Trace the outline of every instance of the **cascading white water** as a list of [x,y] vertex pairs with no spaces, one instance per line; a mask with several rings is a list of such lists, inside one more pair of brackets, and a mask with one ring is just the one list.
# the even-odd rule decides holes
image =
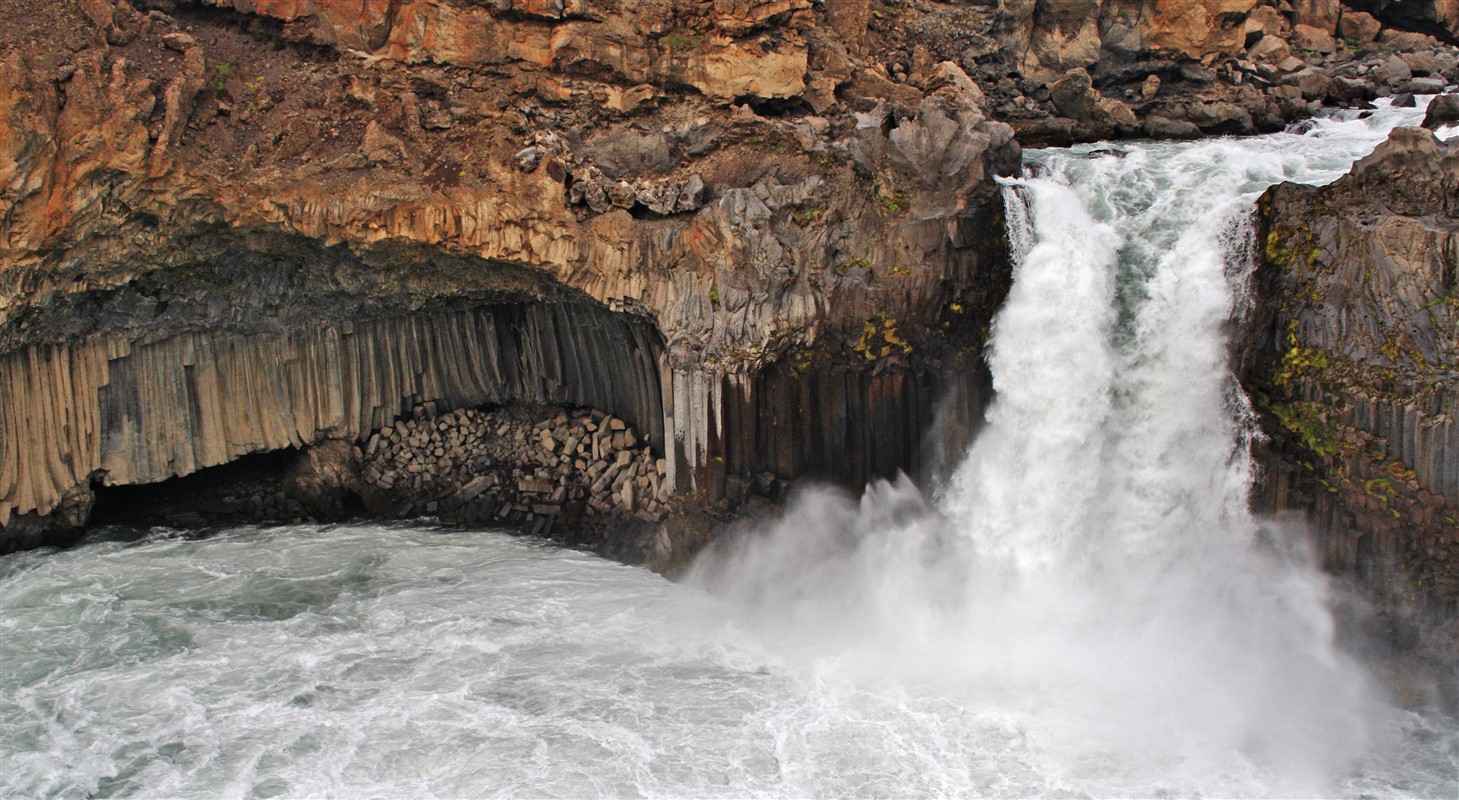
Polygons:
[[1398,124],[1417,122],[1418,113],[1388,109],[1373,117],[1323,121],[1307,135],[1074,149],[1031,154],[1043,177],[1011,182],[1005,193],[1016,267],[1011,295],[995,321],[990,360],[997,395],[984,429],[931,511],[907,513],[911,486],[880,486],[853,507],[829,491],[802,498],[800,510],[769,533],[700,568],[699,580],[746,605],[766,609],[787,640],[829,636],[833,653],[857,653],[869,677],[936,684],[976,707],[1001,709],[1065,763],[1109,764],[1083,776],[1096,793],[1147,794],[1149,776],[1185,776],[1178,792],[1328,795],[1381,743],[1382,700],[1362,668],[1336,648],[1326,581],[1302,549],[1303,533],[1257,519],[1249,512],[1251,409],[1228,365],[1227,329],[1248,298],[1250,209],[1263,188],[1286,179],[1319,184],[1336,178]]
[[1178,144],[1125,144],[1121,158],[1087,147],[1030,154],[1042,173],[1007,190],[1019,267],[990,352],[998,395],[984,432],[947,485],[930,500],[905,480],[875,485],[857,500],[835,490],[805,490],[777,521],[699,564],[685,587],[633,569],[504,535],[383,526],[240,528],[201,541],[159,531],[133,542],[102,538],[69,551],[0,557],[0,795],[7,796],[755,796],[1444,796],[1459,794],[1459,736],[1451,723],[1390,708],[1359,666],[1333,647],[1326,581],[1302,556],[1301,537],[1248,514],[1247,412],[1226,361],[1225,326],[1244,300],[1243,223],[1254,195],[1275,181],[1330,181],[1421,108],[1318,123],[1311,133]]

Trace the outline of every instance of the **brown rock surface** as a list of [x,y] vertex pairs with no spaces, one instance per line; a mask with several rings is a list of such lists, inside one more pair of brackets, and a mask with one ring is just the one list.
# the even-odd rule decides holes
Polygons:
[[1038,76],[1055,77],[1070,69],[1090,68],[1109,53],[1124,58],[1152,53],[1175,55],[1199,61],[1236,52],[1243,46],[1245,17],[1256,5],[1255,0],[1173,0],[1154,4],[1127,0],[1060,0],[1056,2],[1021,1],[1000,3],[1006,18],[1002,40],[1023,70]]
[[[916,430],[887,434],[886,453],[852,464],[809,428],[842,414],[871,430],[884,407],[927,407],[947,363],[973,364],[1009,276],[995,176],[1019,168],[1014,129],[1046,139],[1264,131],[1354,93],[1286,53],[1279,64],[1241,62],[1252,0],[1006,2],[999,5],[789,0],[502,0],[179,0],[154,4],[17,0],[0,5],[0,374],[16,399],[0,417],[0,522],[62,508],[96,484],[154,481],[223,463],[243,454],[361,434],[457,385],[452,359],[493,349],[431,333],[446,355],[422,353],[396,339],[473,309],[531,303],[647,327],[654,362],[623,377],[655,384],[658,422],[644,420],[675,489],[722,491],[757,472],[826,469],[849,480],[910,465]],[[522,357],[562,367],[559,381],[522,392],[562,403],[602,383],[586,368],[557,364],[584,334],[569,324],[527,335],[550,351]],[[840,406],[777,406],[758,392],[795,392],[812,383],[835,388]],[[783,420],[819,450],[805,461],[780,454],[768,419]],[[487,388],[475,385],[452,402],[489,402]],[[206,382],[233,369],[241,375],[228,392]],[[359,353],[374,324],[391,332]],[[347,365],[383,374],[373,385]]]
[[1336,42],[1330,31],[1300,23],[1294,26],[1291,36],[1291,44],[1302,49],[1318,53],[1333,53],[1337,48]]
[[[7,43],[0,59],[0,374],[9,399],[0,423],[0,523],[57,509],[80,486],[158,481],[266,450],[364,434],[423,400],[484,403],[515,384],[479,382],[453,360],[502,351],[488,339],[456,342],[439,326],[481,303],[534,303],[645,324],[647,362],[605,385],[576,361],[617,362],[587,349],[572,325],[521,335],[550,344],[521,391],[549,402],[581,402],[594,385],[619,387],[591,404],[633,415],[666,461],[676,491],[724,479],[702,472],[726,436],[724,386],[751,397],[754,375],[793,351],[832,371],[932,369],[942,349],[976,347],[1006,279],[993,174],[1018,168],[1010,128],[985,117],[978,88],[956,64],[927,62],[919,81],[853,111],[833,96],[857,72],[821,35],[804,3],[719,3],[670,18],[659,5],[626,6],[636,17],[540,4],[502,11],[455,4],[306,2],[235,3],[244,16],[183,2],[171,16],[123,13],[128,29],[75,16],[51,38]],[[800,99],[812,59],[833,75],[827,116],[812,115]],[[908,330],[887,353],[864,354],[867,323]],[[968,316],[965,331],[948,329],[951,306]],[[653,397],[621,394],[644,380]]]
[[1342,37],[1362,43],[1372,42],[1377,38],[1381,29],[1381,23],[1370,14],[1350,9],[1344,9],[1339,20],[1338,33]]
[[1052,99],[1059,111],[1079,123],[1089,126],[1099,135],[1108,136],[1117,129],[1132,130],[1137,123],[1136,117],[1129,107],[1122,102],[1105,97],[1096,90],[1088,73],[1080,69],[1070,71],[1050,87]]
[[1339,0],[1294,0],[1291,4],[1293,11],[1293,21],[1295,25],[1303,25],[1311,27],[1330,35],[1336,31],[1342,6]]
[[1423,127],[1433,129],[1448,125],[1459,124],[1459,94],[1446,94],[1433,99],[1426,110]]
[[1386,27],[1404,31],[1413,31],[1443,38],[1452,43],[1459,38],[1459,0],[1345,0],[1345,4],[1357,10],[1372,14]]

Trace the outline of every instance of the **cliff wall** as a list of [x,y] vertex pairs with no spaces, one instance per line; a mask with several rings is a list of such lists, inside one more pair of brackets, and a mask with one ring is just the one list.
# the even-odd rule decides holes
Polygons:
[[[830,96],[824,117],[805,106],[806,78],[840,66],[807,67],[808,53],[837,52],[818,10],[735,4],[562,10],[487,8],[471,4],[260,4],[224,11],[201,3],[90,3],[3,10],[14,18],[0,64],[0,368],[8,385],[0,522],[14,539],[43,517],[68,526],[83,521],[91,487],[156,482],[256,452],[366,436],[424,401],[449,407],[524,401],[596,407],[628,418],[667,459],[669,486],[719,497],[729,479],[716,445],[823,449],[889,415],[930,419],[938,370],[976,357],[1008,279],[994,175],[1019,168],[1011,129],[983,113],[979,88],[955,62],[927,64],[914,85],[883,80],[853,103]],[[797,371],[850,385],[846,429],[804,431],[784,443],[776,424],[742,421],[767,366],[793,358]],[[873,467],[821,459],[815,471],[851,481],[908,467],[921,431],[907,430]],[[739,486],[768,461],[732,461]],[[877,386],[907,384],[924,391],[887,393]],[[802,475],[793,461],[771,483]],[[552,55],[526,54],[539,39]]]
[[380,429],[425,401],[446,409],[522,402],[596,407],[617,413],[639,425],[654,443],[663,440],[659,377],[660,342],[648,326],[592,306],[537,303],[513,306],[495,305],[338,325],[309,325],[281,333],[227,334],[195,331],[148,342],[108,336],[72,344],[33,346],[0,359],[0,382],[10,407],[0,431],[0,515],[44,513],[61,506],[71,525],[85,523],[92,480],[105,485],[152,483],[232,461],[242,455],[308,445],[328,438],[354,440]]
[[1270,189],[1260,203],[1262,261],[1258,274],[1259,309],[1248,382],[1258,400],[1270,436],[1264,501],[1271,507],[1308,511],[1329,569],[1353,577],[1374,597],[1377,624],[1386,640],[1439,666],[1451,695],[1459,657],[1459,428],[1456,424],[1459,305],[1455,298],[1459,237],[1459,144],[1442,142],[1426,129],[1399,129],[1346,176],[1322,189],[1286,184]]

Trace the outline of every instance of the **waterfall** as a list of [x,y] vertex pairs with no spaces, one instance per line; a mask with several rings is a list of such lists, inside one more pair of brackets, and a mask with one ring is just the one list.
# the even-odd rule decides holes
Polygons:
[[1093,220],[1076,191],[1056,180],[1042,179],[1028,182],[1030,231],[1015,267],[1011,292],[995,320],[989,359],[998,396],[988,414],[988,424],[958,470],[942,506],[967,522],[965,530],[981,554],[1026,569],[1050,564],[1080,539],[1080,530],[1096,506],[1103,437],[1112,402],[1115,361],[1110,344],[1117,318],[1114,302],[1121,237],[1110,225]]
[[1277,181],[1332,181],[1408,117],[1389,109],[1370,119],[1326,120],[1308,134],[1034,152],[1035,175],[1004,185],[1015,282],[994,324],[988,356],[996,393],[983,430],[948,483],[926,502],[908,482],[880,484],[854,502],[828,489],[809,490],[770,530],[700,564],[694,580],[760,615],[753,623],[793,642],[813,659],[833,652],[840,667],[863,678],[933,686],[1001,711],[1068,761],[1105,760],[1188,776],[1215,774],[1239,762],[1280,793],[1325,793],[1373,747],[1380,696],[1362,667],[1334,646],[1328,582],[1311,560],[1300,529],[1257,518],[1249,509],[1253,415],[1229,364],[1228,331],[1247,304],[1252,204],[1261,191]]
[[744,520],[745,534],[711,545],[683,584],[569,549],[495,532],[441,530],[425,523],[225,529],[203,538],[174,530],[103,532],[64,552],[27,551],[0,561],[0,796],[281,796],[1072,797],[1455,797],[1459,735],[1451,721],[1393,708],[1360,664],[1334,644],[1330,586],[1304,549],[1304,532],[1249,512],[1251,412],[1228,363],[1228,333],[1249,304],[1250,205],[1263,188],[1281,180],[1332,181],[1398,125],[1420,120],[1421,107],[1320,121],[1305,134],[1031,152],[1028,176],[1004,186],[1015,279],[986,353],[997,391],[982,431],[945,484],[925,492],[906,478],[872,485],[862,494],[806,487],[771,521]]

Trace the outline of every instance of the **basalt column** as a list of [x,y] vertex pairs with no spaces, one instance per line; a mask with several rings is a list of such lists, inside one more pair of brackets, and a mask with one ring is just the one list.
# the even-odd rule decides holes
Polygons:
[[51,515],[64,526],[84,523],[90,484],[121,485],[151,483],[231,461],[246,454],[307,445],[326,439],[358,439],[422,403],[432,402],[442,409],[517,402],[596,407],[630,420],[655,445],[662,440],[658,335],[649,324],[589,303],[499,303],[339,323],[319,323],[284,332],[231,333],[189,332],[149,341],[104,336],[73,344],[31,346],[0,359],[0,390],[8,400],[0,421],[0,518],[6,547],[22,545],[39,531],[38,518]]
[[1248,355],[1247,385],[1258,403],[1271,442],[1262,451],[1266,468],[1261,501],[1270,508],[1296,508],[1308,513],[1325,565],[1368,591],[1376,626],[1396,651],[1432,664],[1451,707],[1459,702],[1453,678],[1459,671],[1459,639],[1459,426],[1455,426],[1459,305],[1455,298],[1459,243],[1459,147],[1418,128],[1400,128],[1345,176],[1321,189],[1287,184],[1272,188],[1260,201],[1258,315]]

